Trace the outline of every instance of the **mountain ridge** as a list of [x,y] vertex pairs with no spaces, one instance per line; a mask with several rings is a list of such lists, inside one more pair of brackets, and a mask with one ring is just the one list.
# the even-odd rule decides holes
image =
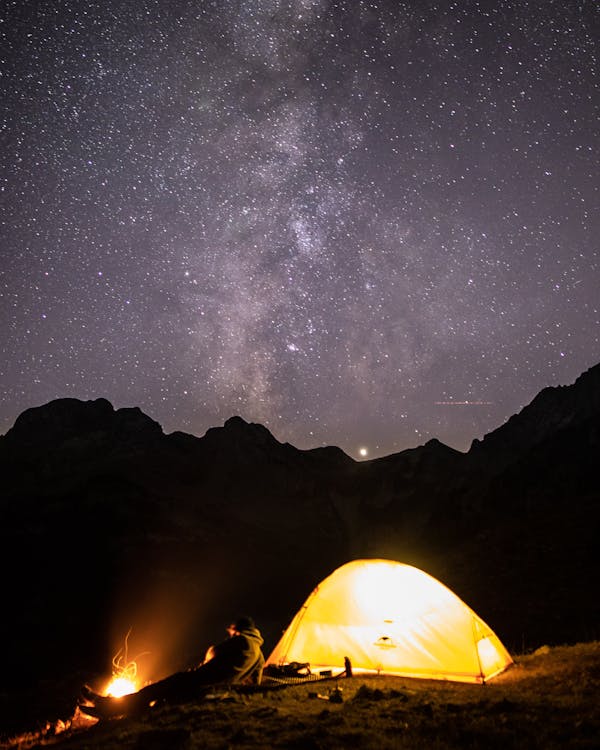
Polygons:
[[386,557],[418,566],[443,581],[487,621],[509,646],[573,642],[598,637],[599,607],[588,591],[600,577],[596,544],[599,527],[600,365],[596,365],[568,386],[544,389],[524,409],[462,453],[437,441],[368,461],[356,461],[335,446],[301,450],[277,440],[266,427],[235,417],[197,437],[182,432],[164,433],[161,426],[134,406],[115,410],[105,398],[86,402],[65,398],[25,411],[0,441],[0,473],[3,490],[0,505],[0,566],[11,617],[6,619],[6,674],[19,680],[101,669],[115,652],[115,633],[144,632],[154,620],[163,624],[160,647],[165,672],[183,667],[197,653],[198,643],[216,639],[223,621],[238,612],[251,612],[261,623],[268,643],[273,641],[315,585],[339,565],[356,557]]

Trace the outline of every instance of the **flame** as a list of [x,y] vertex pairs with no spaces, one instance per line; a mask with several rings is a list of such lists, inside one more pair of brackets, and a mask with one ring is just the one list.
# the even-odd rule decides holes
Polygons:
[[148,652],[144,652],[130,660],[128,656],[128,640],[131,633],[131,627],[125,638],[124,645],[115,655],[112,660],[112,676],[103,691],[105,695],[113,697],[121,697],[138,691],[141,687],[138,675],[138,669],[136,659]]
[[105,695],[113,697],[121,697],[136,692],[139,688],[138,683],[125,677],[114,676],[105,688]]

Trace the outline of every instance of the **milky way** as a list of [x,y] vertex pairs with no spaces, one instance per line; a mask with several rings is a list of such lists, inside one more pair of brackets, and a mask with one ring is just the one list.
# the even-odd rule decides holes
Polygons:
[[22,410],[58,397],[107,398],[116,406],[138,405],[168,431],[179,429],[199,435],[234,414],[267,425],[277,438],[304,448],[337,443],[354,457],[379,455],[421,444],[433,436],[461,450],[519,410],[544,386],[568,383],[600,359],[600,224],[598,210],[598,10],[595,2],[391,2],[312,0],[175,0],[14,2],[1,7],[1,236],[0,433],[7,430]]

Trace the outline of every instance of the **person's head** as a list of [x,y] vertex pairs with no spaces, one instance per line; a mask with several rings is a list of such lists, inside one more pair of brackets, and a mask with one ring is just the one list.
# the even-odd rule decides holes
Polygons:
[[230,636],[231,636],[246,630],[250,630],[255,628],[254,622],[252,618],[247,616],[242,616],[233,621],[228,627],[227,630]]

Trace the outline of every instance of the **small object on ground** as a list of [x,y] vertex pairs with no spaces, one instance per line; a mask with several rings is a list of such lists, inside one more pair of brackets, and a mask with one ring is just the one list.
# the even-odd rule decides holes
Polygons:
[[319,693],[315,694],[313,693],[309,693],[309,697],[316,697],[316,698],[334,703],[342,703],[343,701],[342,688],[336,687],[332,689],[329,695],[324,695]]

